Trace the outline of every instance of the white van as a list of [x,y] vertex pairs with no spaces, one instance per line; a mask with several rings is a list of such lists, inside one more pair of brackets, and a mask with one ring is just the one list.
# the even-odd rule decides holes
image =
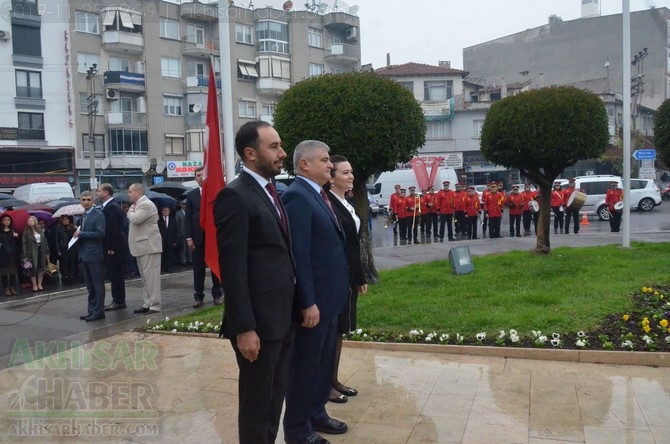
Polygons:
[[[413,169],[405,169],[387,172],[383,172],[376,181],[371,192],[373,198],[377,199],[379,205],[385,207],[389,205],[390,196],[395,192],[394,187],[398,183],[402,188],[407,189],[411,186],[416,186],[418,191],[420,192],[417,179]],[[450,188],[455,190],[455,184],[459,181],[454,168],[444,167],[438,169],[433,185],[436,192],[443,188],[441,183],[446,180],[450,181]]]
[[68,182],[45,182],[43,183],[36,183],[19,186],[13,193],[14,198],[22,200],[31,203],[52,201],[61,198],[75,198],[72,188]]

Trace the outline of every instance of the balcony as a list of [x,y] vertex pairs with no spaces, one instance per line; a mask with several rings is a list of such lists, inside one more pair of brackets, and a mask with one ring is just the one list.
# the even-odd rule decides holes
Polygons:
[[106,123],[109,129],[116,128],[131,128],[146,129],[147,125],[146,113],[123,111],[125,112],[115,112],[106,114]]
[[212,56],[218,57],[220,54],[219,38],[202,38],[201,36],[193,35],[186,35],[182,37],[182,55],[187,56],[208,59]]
[[290,81],[286,79],[282,79],[266,77],[262,77],[258,79],[256,86],[257,93],[263,95],[273,95],[277,96],[282,94],[289,89],[291,85]]
[[141,54],[144,50],[144,39],[142,34],[138,33],[113,30],[105,30],[102,34],[102,38],[103,48],[110,51],[128,54]]
[[[217,6],[212,6],[203,4],[196,0],[189,3],[182,3],[180,7],[180,14],[183,19],[203,21],[206,22],[213,22],[218,21],[219,15],[219,11]],[[222,13],[227,12],[227,8],[224,10],[222,6]]]
[[323,16],[323,22],[325,27],[331,30],[336,30],[343,31],[349,28],[354,27],[360,27],[360,22],[359,17],[343,12],[331,12]]
[[107,88],[125,91],[145,92],[145,75],[142,73],[138,73],[126,71],[106,71],[103,75],[103,84]]
[[346,44],[333,44],[326,50],[325,59],[331,64],[336,64],[345,66],[358,64],[360,60],[360,47],[356,45]]
[[[209,86],[209,76],[190,76],[186,78],[186,88],[205,88]],[[221,89],[221,78],[216,79],[217,88]]]
[[190,112],[185,115],[185,119],[186,129],[204,129],[206,122],[206,113],[200,112],[194,113],[196,112]]

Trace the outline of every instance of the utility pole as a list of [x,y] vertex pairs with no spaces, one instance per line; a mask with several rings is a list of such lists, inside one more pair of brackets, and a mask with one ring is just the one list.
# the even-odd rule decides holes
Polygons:
[[642,95],[644,91],[644,76],[643,61],[648,55],[647,47],[637,53],[639,54],[634,55],[631,64],[637,67],[637,75],[631,79],[631,95],[633,98],[631,112],[633,126],[635,126],[635,117],[637,114],[637,108],[641,101]]
[[92,66],[88,69],[86,78],[88,82],[89,91],[89,95],[87,99],[88,133],[89,159],[90,175],[90,191],[95,192],[97,189],[97,180],[95,170],[95,133],[96,119],[99,103],[99,102],[96,96],[95,85],[95,77],[98,75],[97,64],[92,64]]

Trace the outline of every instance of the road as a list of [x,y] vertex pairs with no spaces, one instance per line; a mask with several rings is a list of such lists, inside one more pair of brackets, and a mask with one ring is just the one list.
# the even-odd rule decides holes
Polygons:
[[[128,309],[108,313],[105,320],[88,323],[79,320],[79,315],[86,311],[86,292],[82,287],[59,288],[47,294],[24,293],[10,299],[0,295],[0,365],[5,366],[10,362],[10,355],[19,345],[27,344],[32,348],[37,341],[50,341],[59,340],[67,347],[75,341],[83,342],[102,338],[139,327],[147,322],[192,312],[192,273],[188,270],[162,276],[162,312],[149,318],[132,314],[132,309],[141,306],[141,283],[139,279],[126,281]],[[379,217],[373,220],[373,250],[376,267],[380,270],[397,268],[410,264],[445,259],[451,246],[468,245],[473,256],[516,250],[531,250],[535,245],[535,238],[531,237],[437,243],[426,243],[414,246],[395,246],[392,232],[383,228],[385,218]],[[670,207],[667,203],[648,213],[632,212],[631,241],[652,242],[670,242]],[[579,235],[551,235],[551,247],[621,244],[621,233],[610,233],[608,223],[592,220],[588,225],[582,226]],[[502,228],[503,235],[507,229],[506,222]],[[211,298],[207,298],[205,304],[211,304]]]

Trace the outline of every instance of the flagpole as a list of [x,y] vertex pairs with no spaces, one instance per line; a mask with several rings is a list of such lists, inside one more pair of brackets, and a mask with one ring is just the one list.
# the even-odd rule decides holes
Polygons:
[[226,13],[219,15],[220,56],[221,74],[221,90],[222,96],[221,105],[223,136],[223,147],[225,170],[225,176],[227,184],[235,178],[235,158],[234,139],[235,129],[233,126],[233,102],[232,91],[233,73],[237,72],[236,66],[233,66],[231,58],[230,25],[230,10],[233,6],[224,6]]

